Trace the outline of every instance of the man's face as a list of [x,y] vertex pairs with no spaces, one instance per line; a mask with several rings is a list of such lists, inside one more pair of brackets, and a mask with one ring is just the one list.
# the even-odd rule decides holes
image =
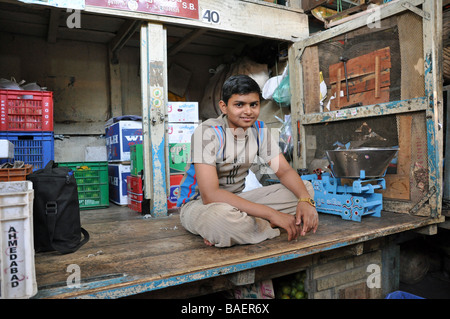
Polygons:
[[228,101],[228,104],[226,104],[222,101],[219,102],[219,106],[224,114],[227,114],[228,118],[228,123],[230,128],[241,128],[245,130],[253,125],[258,118],[260,111],[260,99],[258,93],[250,93],[241,95],[237,94],[233,94]]

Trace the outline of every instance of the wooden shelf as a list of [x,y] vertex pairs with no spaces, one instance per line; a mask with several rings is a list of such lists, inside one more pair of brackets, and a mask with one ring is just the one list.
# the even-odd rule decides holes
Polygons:
[[[279,237],[253,245],[241,245],[228,248],[219,248],[206,246],[201,237],[189,233],[181,226],[178,213],[169,214],[167,218],[147,219],[125,207],[112,205],[109,209],[81,211],[82,225],[90,234],[91,240],[74,253],[63,255],[52,252],[36,254],[35,259],[38,293],[34,298],[117,298],[147,292],[155,292],[161,295],[161,289],[168,288],[182,290],[185,284],[201,284],[202,280],[220,277],[264,266],[277,267],[278,263],[307,257],[314,254],[331,250],[437,223],[441,220],[387,212],[383,212],[380,218],[366,216],[360,223],[342,220],[340,216],[319,214],[320,224],[317,232],[290,242],[287,241],[287,234],[283,229]],[[66,268],[72,264],[80,266],[81,284],[80,288],[67,288],[67,280],[70,274]]]

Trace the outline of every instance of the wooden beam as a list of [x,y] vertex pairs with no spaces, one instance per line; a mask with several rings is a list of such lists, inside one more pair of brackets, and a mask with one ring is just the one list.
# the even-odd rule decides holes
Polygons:
[[427,133],[428,165],[429,185],[430,189],[436,186],[436,193],[430,198],[431,214],[432,217],[437,217],[442,207],[442,181],[443,140],[443,131],[440,127],[440,123],[444,123],[443,108],[443,100],[442,53],[442,0],[426,0],[422,7],[424,11],[431,14],[431,20],[423,19],[423,30],[425,82],[425,96],[428,98],[429,106],[426,111],[426,121]]
[[387,115],[398,114],[406,112],[424,111],[427,106],[427,101],[425,97],[411,99],[377,104],[358,107],[357,109],[344,109],[322,113],[305,114],[300,117],[303,124],[313,124],[345,120],[350,119],[362,118]]
[[420,228],[416,229],[415,232],[416,232],[423,235],[436,235],[437,233],[437,224],[432,224],[434,225],[430,225]]
[[249,270],[241,271],[227,276],[229,280],[234,284],[232,285],[239,286],[246,285],[255,283],[255,269],[251,269]]
[[142,212],[145,214],[149,214],[153,217],[163,217],[168,215],[167,202],[168,157],[166,152],[168,151],[166,128],[168,84],[167,77],[167,65],[166,30],[161,24],[149,23],[144,23],[141,27],[141,67],[142,121],[143,126],[142,128],[144,156],[144,197],[150,200],[150,212]]
[[345,19],[339,20],[342,23],[334,27],[316,34],[314,34],[305,39],[301,39],[303,48],[309,46],[320,43],[336,36],[364,27],[368,26],[377,21],[372,21],[372,14],[374,19],[380,20],[390,17],[407,10],[402,4],[408,2],[412,5],[416,6],[422,4],[425,0],[394,0],[376,8],[367,10],[363,12],[352,16],[351,21],[342,21]]
[[439,224],[438,225],[439,228],[450,230],[450,219],[446,219],[445,221]]
[[198,29],[189,33],[186,37],[182,39],[171,47],[168,51],[168,56],[173,56],[179,52],[181,50],[188,45],[194,40],[203,34],[208,30],[205,29]]
[[134,20],[128,20],[123,24],[117,33],[117,35],[111,40],[109,45],[114,57],[117,57],[117,53],[121,50],[126,43],[134,34],[140,25],[142,21]]
[[363,4],[345,10],[331,16],[325,17],[324,18],[327,22],[328,23],[333,20],[340,17],[357,12],[366,10],[368,6],[367,4]]
[[301,6],[304,11],[310,11],[315,8],[324,4],[328,2],[328,0],[302,0],[301,2]]
[[[308,29],[308,17],[299,9],[278,5],[271,5],[267,2],[252,0],[254,1],[229,0],[225,1],[207,0],[199,1],[198,11],[199,13],[199,19],[189,19],[148,13],[99,7],[87,5],[85,9],[87,13],[101,14],[147,21],[151,21],[155,23],[174,24],[191,28],[205,28],[211,30],[216,30],[222,32],[231,32],[239,34],[250,35],[271,39],[291,41],[295,41],[306,36]],[[202,10],[208,10],[211,12],[216,12],[219,16],[219,20],[216,24],[202,18]],[[251,19],[247,16],[251,13]],[[254,23],[258,21],[261,23]]]
[[114,52],[108,50],[109,74],[109,81],[110,105],[111,117],[115,117],[123,115],[122,105],[121,84],[121,79],[120,66],[118,60],[115,56]]
[[50,43],[56,43],[58,32],[59,23],[60,15],[60,10],[56,9],[51,9],[50,11],[50,15],[48,27],[47,37],[47,41]]
[[307,114],[313,113],[320,112],[320,74],[319,51],[318,46],[312,46],[305,49],[302,59],[303,63],[303,77],[307,79],[304,83],[304,112]]
[[300,43],[296,42],[289,47],[288,58],[289,72],[289,76],[291,91],[291,124],[295,134],[292,134],[294,143],[293,158],[293,167],[296,169],[306,167],[306,151],[304,146],[302,149],[301,145],[306,145],[305,130],[304,126],[302,125],[298,128],[297,122],[304,113],[305,98],[304,74],[305,68],[301,62],[300,49]]
[[349,247],[348,248],[346,251],[350,254],[354,256],[359,256],[363,254],[364,250],[364,243],[359,243]]

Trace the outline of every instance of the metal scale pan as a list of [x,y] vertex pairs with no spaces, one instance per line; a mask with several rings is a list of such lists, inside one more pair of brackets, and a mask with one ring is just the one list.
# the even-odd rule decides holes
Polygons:
[[[382,194],[375,191],[385,189],[385,181],[383,177],[389,164],[397,153],[399,149],[393,148],[362,148],[358,149],[326,151],[329,160],[333,177],[329,173],[305,175],[301,179],[308,180],[312,183],[315,193],[314,198],[316,202],[317,211],[324,213],[338,215],[343,219],[361,222],[361,217],[369,215],[375,217],[381,217],[382,203]],[[341,185],[341,178],[354,179],[353,185]]]
[[337,150],[331,150],[326,152],[334,177],[341,178],[361,178],[361,171],[364,171],[365,176],[363,178],[376,178],[384,176],[389,164],[398,152],[398,148],[357,148],[359,149]]

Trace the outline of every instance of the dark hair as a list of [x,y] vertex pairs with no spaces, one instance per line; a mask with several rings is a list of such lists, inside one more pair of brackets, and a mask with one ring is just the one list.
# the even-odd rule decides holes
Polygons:
[[257,93],[262,100],[261,90],[257,82],[250,77],[246,75],[233,75],[226,80],[223,85],[222,90],[222,100],[227,104],[230,97],[234,94],[240,94],[238,95],[253,93]]

